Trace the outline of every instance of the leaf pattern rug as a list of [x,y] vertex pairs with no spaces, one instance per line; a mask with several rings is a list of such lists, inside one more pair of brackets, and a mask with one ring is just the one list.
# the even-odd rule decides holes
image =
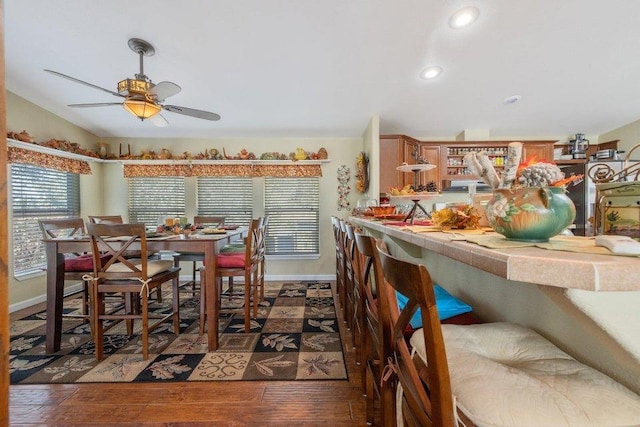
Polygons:
[[[170,322],[166,322],[150,334],[150,355],[147,361],[142,360],[140,334],[127,335],[123,321],[105,333],[104,360],[96,362],[89,325],[77,319],[64,318],[61,350],[54,354],[45,354],[45,311],[11,322],[10,328],[10,384],[97,382],[133,382],[251,380],[333,380],[348,379],[330,283],[306,282],[265,283],[265,299],[260,305],[258,318],[251,320],[251,333],[245,333],[241,304],[234,306],[239,300],[223,295],[222,306],[233,311],[221,315],[219,349],[215,352],[207,352],[207,337],[198,335],[199,315],[199,299],[189,294],[181,294],[181,335],[173,335]],[[172,295],[168,292],[162,303],[155,302],[151,309],[160,313],[170,311]],[[65,302],[65,312],[78,311],[81,303],[79,298]]]

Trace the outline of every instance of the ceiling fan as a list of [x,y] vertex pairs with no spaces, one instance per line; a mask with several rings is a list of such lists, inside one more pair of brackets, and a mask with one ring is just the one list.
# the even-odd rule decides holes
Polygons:
[[155,85],[144,73],[143,64],[143,56],[152,56],[155,52],[154,46],[145,41],[137,38],[133,38],[128,41],[129,48],[139,55],[140,72],[132,79],[126,79],[118,82],[116,92],[52,70],[47,69],[43,70],[52,74],[111,94],[118,97],[124,98],[124,102],[71,104],[68,106],[83,108],[121,105],[126,110],[143,121],[149,118],[155,126],[164,127],[168,125],[167,120],[158,113],[162,110],[202,119],[214,121],[220,120],[220,115],[211,112],[173,105],[163,105],[164,100],[169,97],[175,95],[181,91],[181,87],[174,83],[165,80]]

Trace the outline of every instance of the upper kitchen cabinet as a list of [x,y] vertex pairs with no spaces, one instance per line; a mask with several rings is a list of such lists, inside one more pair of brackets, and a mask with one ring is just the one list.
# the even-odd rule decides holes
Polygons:
[[380,135],[380,193],[387,193],[390,187],[401,187],[407,184],[413,184],[413,176],[399,171],[396,168],[404,162],[411,163],[416,163],[415,157],[420,151],[420,141],[405,135]]
[[[510,141],[476,141],[472,142],[466,141],[464,142],[441,143],[441,164],[443,169],[440,173],[440,180],[465,180],[476,179],[463,164],[463,158],[465,154],[472,151],[479,152],[483,151],[488,155],[499,174],[504,165],[507,153],[507,148]],[[553,144],[557,141],[553,140],[546,141],[522,141],[523,145],[523,150],[521,161],[522,163],[534,156],[539,160],[553,160]]]

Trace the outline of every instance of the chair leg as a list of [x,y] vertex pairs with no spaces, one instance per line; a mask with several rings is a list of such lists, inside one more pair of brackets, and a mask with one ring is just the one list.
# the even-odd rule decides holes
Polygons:
[[142,299],[141,303],[142,327],[142,338],[143,356],[143,360],[148,360],[149,352],[148,345],[149,337],[149,333],[148,326],[149,328],[148,307],[148,298],[147,293],[143,292],[141,297]]
[[205,288],[204,283],[206,283],[206,276],[204,268],[200,270],[200,310],[199,333],[200,336],[204,335],[206,320],[206,307],[205,300],[206,302]]
[[174,332],[176,335],[180,334],[180,321],[179,308],[180,304],[179,297],[179,277],[172,280],[173,302],[172,300],[173,320],[173,324]]
[[[193,266],[191,287],[192,291],[192,296],[196,296],[196,270],[197,262],[195,261],[193,261]],[[202,287],[202,278],[200,281],[200,287]]]
[[366,375],[364,379],[365,380],[366,398],[366,421],[368,425],[373,425],[375,421],[375,400],[374,373],[371,367],[367,365]]
[[103,326],[103,321],[100,316],[104,313],[104,295],[98,292],[98,284],[92,281],[91,290],[93,305],[92,315],[94,327],[93,337],[94,335],[95,353],[96,358],[99,362],[103,357],[103,337],[104,333]]
[[245,302],[244,303],[245,329],[245,333],[250,333],[251,307],[251,278],[250,274],[245,273],[245,293],[244,298]]
[[[124,298],[125,296],[125,313],[133,313],[137,312],[136,307],[136,296],[131,293],[125,293]],[[127,334],[132,335],[133,333],[134,319],[125,319]]]

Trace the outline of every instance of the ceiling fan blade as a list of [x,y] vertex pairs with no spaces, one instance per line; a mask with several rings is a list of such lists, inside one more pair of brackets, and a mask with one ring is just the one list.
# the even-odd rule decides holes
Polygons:
[[160,114],[158,113],[153,116],[149,119],[147,120],[151,121],[154,126],[159,127],[167,127],[169,124],[167,120]]
[[220,120],[221,116],[215,113],[185,107],[170,105],[162,105],[163,109],[172,112],[206,120],[216,121]]
[[125,97],[118,93],[102,87],[78,79],[49,69],[45,69],[44,71],[52,74],[72,81],[78,83],[106,92],[119,97]]
[[174,83],[166,81],[162,81],[151,88],[148,92],[148,94],[156,97],[157,101],[160,102],[169,97],[175,95],[181,91],[181,87]]
[[83,103],[79,104],[71,104],[67,106],[72,107],[83,108],[92,107],[113,106],[121,106],[124,104],[120,103]]

